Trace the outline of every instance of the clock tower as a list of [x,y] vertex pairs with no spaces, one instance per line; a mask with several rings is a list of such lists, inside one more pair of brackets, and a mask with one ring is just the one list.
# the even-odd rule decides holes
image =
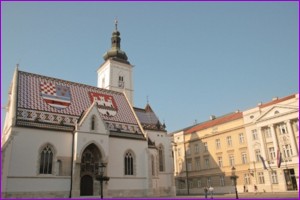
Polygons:
[[120,37],[120,33],[117,28],[118,22],[119,21],[115,20],[115,29],[112,34],[111,41],[111,49],[106,52],[103,56],[105,62],[101,65],[97,71],[98,75],[98,82],[97,87],[120,92],[125,92],[126,96],[133,107],[133,82],[132,71],[133,65],[131,65],[125,52],[121,50],[120,45],[121,38]]

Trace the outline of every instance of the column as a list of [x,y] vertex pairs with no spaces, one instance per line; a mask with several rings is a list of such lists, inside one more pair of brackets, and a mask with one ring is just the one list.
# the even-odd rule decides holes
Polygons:
[[261,155],[266,161],[267,159],[265,148],[265,144],[263,139],[262,128],[263,127],[259,127],[257,128],[258,132],[258,138],[261,145]]
[[274,127],[274,124],[272,124],[268,126],[270,129],[273,143],[274,147],[274,150],[276,154],[279,147],[276,134]]
[[288,132],[288,133],[290,140],[291,145],[293,153],[293,156],[297,156],[298,154],[298,150],[296,146],[296,145],[295,141],[296,142],[294,137],[292,128],[290,120],[286,121],[285,122],[287,126]]

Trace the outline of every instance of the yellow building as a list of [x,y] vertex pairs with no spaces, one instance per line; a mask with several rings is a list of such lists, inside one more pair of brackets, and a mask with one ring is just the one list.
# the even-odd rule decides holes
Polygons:
[[[233,193],[237,190],[238,193],[247,192],[255,192],[255,186],[258,192],[273,192],[277,191],[281,192],[294,190],[298,190],[299,182],[299,93],[281,98],[275,98],[271,101],[266,103],[261,103],[255,107],[241,112],[237,112],[219,117],[211,116],[210,120],[205,122],[200,123],[173,133],[174,173],[176,184],[177,194],[203,194],[205,187],[213,186],[215,193]],[[233,173],[238,177],[235,184]]]
[[210,120],[196,125],[192,127],[173,133],[173,143],[175,174],[177,194],[197,194],[204,193],[204,188],[211,186],[214,188],[214,193],[235,193],[234,180],[232,179],[233,167],[235,168],[237,178],[237,188],[238,192],[244,191],[244,184],[246,190],[249,183],[250,185],[249,168],[249,156],[247,148],[247,136],[246,138],[242,111],[241,113],[240,111],[216,118],[212,115]]

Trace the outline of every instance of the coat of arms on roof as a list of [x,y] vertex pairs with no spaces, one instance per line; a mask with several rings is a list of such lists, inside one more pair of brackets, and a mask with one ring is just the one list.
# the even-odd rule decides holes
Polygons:
[[63,109],[68,107],[71,103],[71,97],[70,88],[65,86],[54,83],[48,82],[41,82],[40,85],[40,89],[41,95],[44,101],[49,105],[55,108],[59,109]]
[[117,107],[116,103],[113,97],[114,96],[99,93],[91,92],[89,92],[89,95],[91,103],[92,103],[95,101],[97,103],[98,109],[100,113],[109,117],[115,116],[116,115],[118,110]]

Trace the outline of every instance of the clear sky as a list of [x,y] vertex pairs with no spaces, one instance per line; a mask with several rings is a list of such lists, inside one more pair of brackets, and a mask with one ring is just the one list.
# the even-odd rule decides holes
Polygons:
[[154,2],[12,2],[1,2],[1,59],[2,77],[1,84],[1,107],[7,105],[8,91],[16,64],[19,63],[20,70],[95,86],[97,82],[97,69],[103,62],[102,56],[110,47],[111,34],[114,29],[114,18],[118,18],[119,24],[118,28],[121,34],[121,49],[126,52],[130,62],[134,65],[134,106],[144,108],[149,95],[149,102],[161,121],[165,121],[168,131],[172,132],[194,124],[208,120],[210,115],[220,116],[238,110],[244,110],[254,107],[260,102],[268,102],[274,97],[284,97],[298,92],[299,72],[299,33],[298,2]]

